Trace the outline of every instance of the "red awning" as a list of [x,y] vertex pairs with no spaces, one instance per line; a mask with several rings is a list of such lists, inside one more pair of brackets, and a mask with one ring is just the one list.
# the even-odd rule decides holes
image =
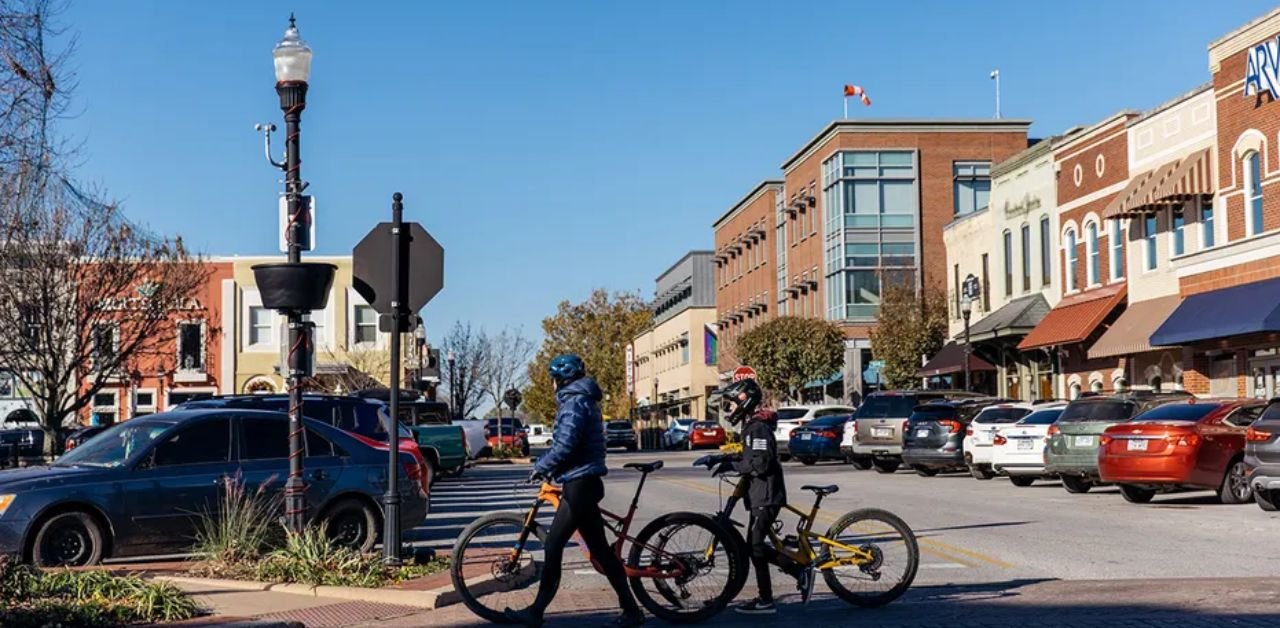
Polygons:
[[1018,346],[1021,351],[1043,347],[1073,344],[1081,342],[1088,338],[1103,321],[1126,297],[1127,289],[1125,283],[1091,290],[1065,299],[1049,312],[1044,318],[1022,341]]
[[[932,377],[946,374],[962,372],[964,368],[964,359],[965,353],[963,345],[951,342],[938,351],[929,362],[916,372],[916,376],[922,378]],[[970,352],[969,357],[970,371],[996,371],[995,366]]]
[[1211,169],[1210,149],[1206,148],[1183,159],[1172,173],[1153,191],[1152,198],[1154,202],[1170,203],[1212,196],[1216,189]]

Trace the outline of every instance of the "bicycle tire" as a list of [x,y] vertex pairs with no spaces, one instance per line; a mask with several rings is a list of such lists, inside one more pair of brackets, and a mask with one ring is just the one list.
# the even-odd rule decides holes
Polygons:
[[[919,566],[919,550],[916,538],[912,530],[902,519],[891,513],[880,509],[861,509],[847,513],[832,525],[828,531],[827,538],[839,541],[842,532],[859,523],[866,522],[878,522],[889,527],[900,538],[906,550],[906,565],[901,575],[890,589],[876,593],[868,593],[849,590],[832,568],[824,569],[822,573],[827,585],[835,594],[847,603],[861,607],[876,607],[885,605],[897,599],[908,589],[914,580]],[[883,562],[883,551],[873,542],[864,545],[876,545]],[[871,575],[864,567],[855,567],[865,574]],[[824,554],[830,550],[829,546],[823,545]],[[818,560],[825,560],[825,556]]]
[[[713,558],[709,564],[700,566],[699,574],[705,575],[704,569],[716,570],[715,547],[723,547],[726,555],[725,566],[729,571],[723,585],[711,585],[719,588],[710,599],[686,606],[688,597],[683,585],[695,581],[699,575],[679,585],[683,588],[679,593],[672,587],[673,579],[634,577],[629,579],[635,597],[649,613],[669,623],[682,624],[701,622],[721,612],[733,598],[732,584],[738,576],[739,557],[735,555],[730,534],[712,518],[698,513],[679,512],[660,516],[642,529],[632,542],[627,565],[634,569],[645,568],[652,560],[644,556],[652,538],[654,547],[664,553],[671,538],[679,530],[696,527],[709,532],[713,541]],[[651,581],[662,600],[656,599],[645,586],[645,581]],[[670,603],[671,607],[664,605],[663,601]]]
[[[490,598],[498,608],[487,606],[481,598],[491,592],[487,590],[474,590],[467,582],[463,575],[463,569],[469,562],[467,549],[478,534],[487,528],[503,525],[511,526],[518,530],[525,525],[526,513],[501,512],[482,516],[467,526],[459,536],[452,550],[453,561],[450,567],[451,580],[462,601],[474,614],[491,623],[505,624],[510,623],[505,616],[504,611],[507,607],[519,611],[531,605],[535,596],[531,596],[528,604],[521,608],[512,607],[510,603],[501,602],[496,598]],[[535,561],[531,563],[534,573],[527,579],[527,583],[535,587],[542,579],[542,564]],[[535,523],[532,533],[540,543],[544,541],[546,533],[542,526]],[[495,585],[493,580],[488,580],[484,586],[491,590]]]
[[747,543],[745,536],[734,526],[732,520],[713,519],[726,531],[731,553],[735,558],[737,567],[733,574],[733,578],[729,583],[727,596],[730,601],[736,599],[746,585],[750,570],[750,547]]

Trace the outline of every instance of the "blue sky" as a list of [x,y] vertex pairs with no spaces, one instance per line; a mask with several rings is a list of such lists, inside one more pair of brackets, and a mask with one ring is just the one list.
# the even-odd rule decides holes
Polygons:
[[446,288],[424,311],[434,339],[458,318],[489,327],[522,326],[531,336],[560,299],[581,300],[593,287],[651,292],[653,278],[689,249],[712,247],[711,222],[841,112],[841,85],[865,85],[875,104],[850,110],[864,117],[988,117],[994,112],[990,69],[1001,69],[1004,116],[1034,118],[1033,135],[1046,136],[1125,108],[1147,109],[1208,80],[1206,44],[1272,7],[1266,1],[986,2],[766,2],[760,1],[546,2],[187,2],[78,0],[63,17],[78,40],[76,114],[63,130],[84,143],[80,175],[123,201],[132,217],[212,254],[261,254],[275,251],[278,174],[264,162],[254,122],[281,122],[269,55],[292,9],[315,56],[302,142],[303,174],[318,202],[318,253],[345,254],[372,225],[388,215],[391,192],[404,192],[408,218],[422,222],[447,249]]

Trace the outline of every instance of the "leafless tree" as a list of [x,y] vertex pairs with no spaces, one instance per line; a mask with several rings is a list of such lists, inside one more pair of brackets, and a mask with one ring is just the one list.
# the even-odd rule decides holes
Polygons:
[[348,394],[371,389],[385,388],[384,379],[388,377],[391,369],[390,354],[387,350],[361,348],[342,351],[324,350],[324,361],[333,368],[330,372],[319,372],[307,382],[306,389],[334,394]]
[[[483,382],[489,358],[490,344],[487,334],[482,330],[475,331],[470,323],[457,322],[442,343],[442,359],[446,360],[441,365],[441,382],[448,395],[445,399],[450,402],[452,412],[464,418],[471,417],[480,407],[484,400]],[[453,355],[453,365],[451,369],[448,360],[449,355]],[[452,408],[456,404],[458,408]]]
[[503,395],[510,389],[521,389],[528,380],[528,365],[534,353],[535,347],[532,341],[523,335],[521,329],[504,329],[489,340],[489,349],[482,384],[485,394],[491,398],[496,406],[504,405]]
[[203,260],[187,251],[180,238],[157,237],[126,220],[119,206],[73,183],[67,167],[75,152],[54,134],[54,123],[64,115],[73,81],[66,68],[71,46],[53,52],[47,43],[61,34],[53,25],[58,6],[46,0],[0,0],[0,363],[30,393],[48,436],[45,447],[52,453],[64,421],[73,420],[105,385],[123,382],[139,364],[148,373],[176,370],[178,321],[175,312],[193,309],[192,299],[212,271]]

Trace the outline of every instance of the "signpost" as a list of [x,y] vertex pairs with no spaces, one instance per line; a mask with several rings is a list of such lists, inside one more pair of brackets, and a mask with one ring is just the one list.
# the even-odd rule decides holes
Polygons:
[[399,522],[399,406],[401,371],[401,335],[410,330],[410,322],[416,313],[442,289],[444,250],[419,223],[403,223],[402,194],[393,193],[392,222],[378,223],[353,250],[353,283],[356,290],[375,310],[384,316],[389,324],[384,328],[391,332],[390,410],[387,428],[389,449],[387,490],[384,496],[384,560],[389,564],[398,564],[400,560],[401,534]]

